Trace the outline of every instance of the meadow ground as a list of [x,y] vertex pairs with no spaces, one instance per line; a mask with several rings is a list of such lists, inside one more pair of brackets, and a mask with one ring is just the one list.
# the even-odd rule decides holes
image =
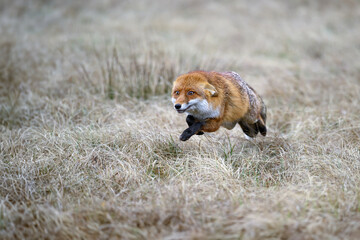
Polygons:
[[[358,239],[360,230],[360,2],[355,0],[339,1],[172,1],[78,1],[2,0],[0,7],[0,239],[302,239]],[[191,138],[188,142],[179,142],[178,137],[186,127],[185,116],[174,112],[170,99],[171,84],[177,75],[196,69],[239,72],[262,96],[268,107],[268,136],[247,141],[239,127]]]

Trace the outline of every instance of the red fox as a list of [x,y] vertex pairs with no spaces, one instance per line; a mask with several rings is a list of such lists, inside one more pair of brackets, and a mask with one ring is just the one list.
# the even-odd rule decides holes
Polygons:
[[236,72],[215,72],[195,71],[179,76],[175,81],[173,85],[172,96],[172,100],[175,109],[179,113],[188,113],[186,120],[189,127],[180,135],[180,140],[185,141],[195,134],[201,135],[205,132],[213,132],[218,130],[222,126],[230,130],[234,128],[238,122],[244,133],[250,137],[255,137],[260,132],[264,137],[267,131],[266,126],[266,107],[261,97],[244,81],[240,77]]

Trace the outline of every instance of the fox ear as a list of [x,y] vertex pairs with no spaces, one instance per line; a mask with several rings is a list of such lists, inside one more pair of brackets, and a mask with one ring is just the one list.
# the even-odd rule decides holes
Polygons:
[[205,90],[209,91],[212,97],[214,97],[218,96],[218,92],[217,92],[215,87],[212,85],[208,83],[205,85]]

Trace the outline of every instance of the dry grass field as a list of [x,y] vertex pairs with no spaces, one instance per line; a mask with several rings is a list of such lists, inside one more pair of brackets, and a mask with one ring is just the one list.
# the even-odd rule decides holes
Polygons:
[[[0,8],[0,239],[304,239],[360,239],[360,2],[356,0],[230,1],[149,1],[101,1],[1,0]],[[199,70],[236,71],[261,94],[268,107],[268,136],[246,141],[239,125],[231,131],[222,129],[217,132],[193,137],[185,143],[177,139],[186,126],[185,117],[173,110],[170,95],[171,84],[179,74]]]

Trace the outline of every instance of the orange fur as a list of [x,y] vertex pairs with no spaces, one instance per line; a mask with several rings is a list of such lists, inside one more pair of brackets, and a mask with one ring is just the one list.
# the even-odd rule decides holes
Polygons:
[[[201,101],[200,110],[193,106],[188,108],[186,112],[194,116],[198,121],[203,121],[206,123],[201,127],[201,131],[208,132],[215,132],[221,125],[231,130],[238,122],[246,134],[252,137],[254,134],[248,134],[244,128],[254,128],[255,136],[259,130],[263,135],[267,134],[265,124],[266,120],[266,108],[260,96],[248,85],[243,81],[237,73],[231,72],[213,72],[195,71],[179,76],[174,83],[172,96],[174,105],[186,106],[191,103]],[[265,129],[261,131],[262,125]],[[205,115],[204,109],[207,110]],[[209,104],[208,109],[206,104]]]

